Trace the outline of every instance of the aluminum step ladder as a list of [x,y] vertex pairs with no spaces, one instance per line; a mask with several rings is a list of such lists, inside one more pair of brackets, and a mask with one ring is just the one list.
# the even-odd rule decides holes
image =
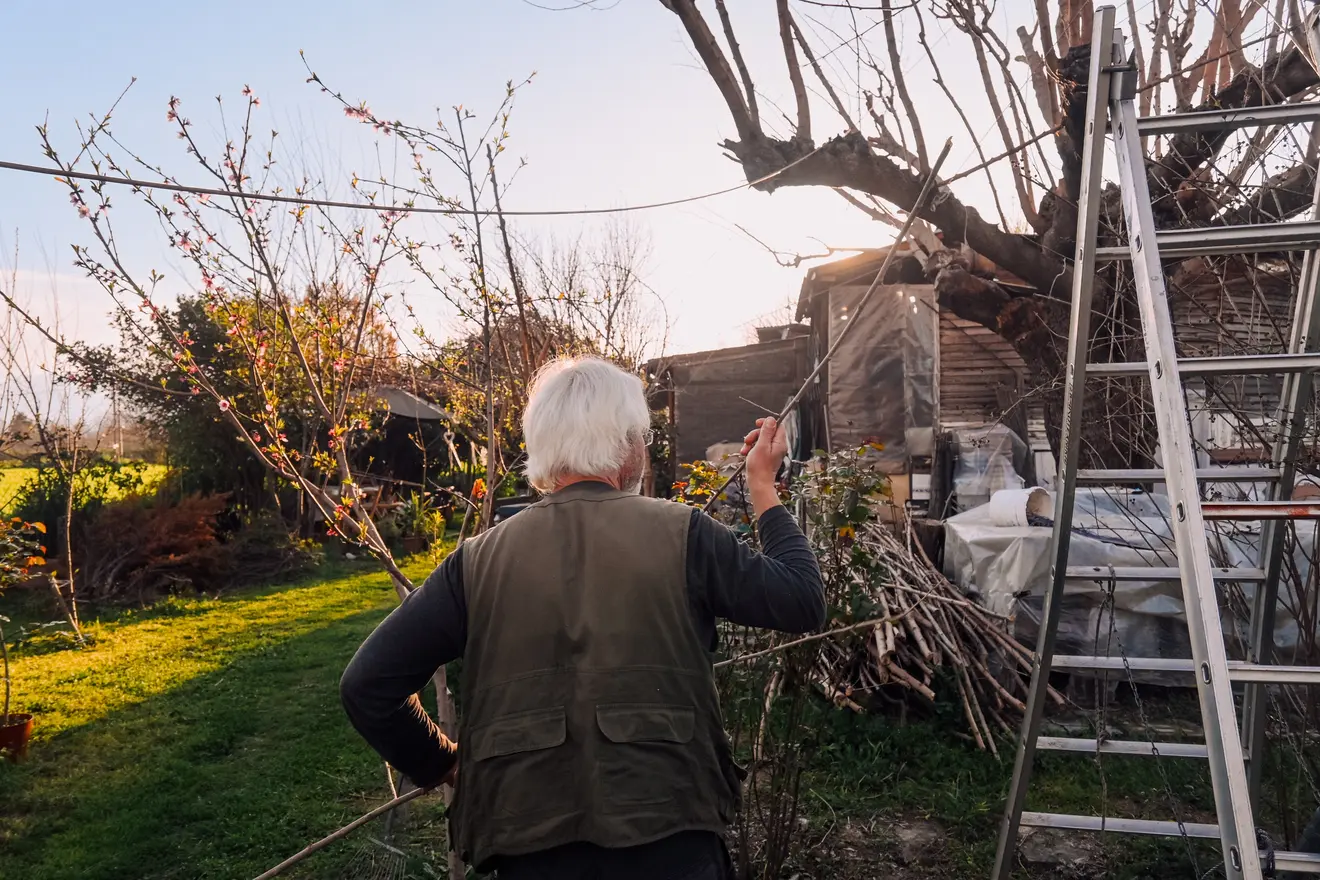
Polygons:
[[[1115,29],[1115,9],[1110,6],[1095,9],[1077,235],[1049,591],[1045,598],[1027,703],[993,876],[1005,880],[1015,871],[1019,828],[1034,827],[1220,840],[1227,880],[1263,878],[1271,869],[1320,874],[1320,855],[1280,852],[1268,854],[1264,866],[1253,809],[1263,761],[1268,686],[1320,683],[1320,668],[1279,667],[1270,661],[1287,520],[1320,517],[1320,505],[1289,502],[1314,371],[1320,367],[1320,271],[1315,251],[1320,248],[1320,188],[1307,221],[1205,229],[1162,231],[1155,228],[1142,136],[1235,129],[1268,124],[1311,122],[1313,144],[1320,136],[1320,102],[1142,118],[1136,113],[1136,67],[1126,62],[1123,35]],[[1305,249],[1288,354],[1207,358],[1177,358],[1162,261],[1169,257]],[[1209,761],[1217,816],[1216,824],[1067,815],[1024,811],[1034,758],[1040,749],[1089,754],[1147,755],[1156,760],[1190,758]],[[1173,672],[1195,677],[1205,737],[1204,744],[1131,742],[1039,736],[1051,670],[1101,670],[1105,669]],[[1065,582],[1077,580],[1180,580],[1193,655],[1192,660],[1054,656]],[[1186,376],[1282,374],[1278,436],[1270,469],[1250,469],[1250,481],[1270,483],[1269,502],[1218,503],[1200,500],[1200,483],[1244,479],[1247,469],[1199,470],[1182,381]],[[1163,482],[1167,487],[1178,565],[1167,569],[1103,569],[1067,565],[1076,487],[1125,481]],[[1162,469],[1078,471],[1079,425],[1087,376],[1149,376],[1163,465]],[[1141,363],[1087,364],[1093,285],[1098,261],[1130,261],[1148,360]],[[1255,568],[1227,569],[1213,567],[1205,529],[1206,520],[1262,520],[1260,564]],[[1215,582],[1256,582],[1248,662],[1228,661]],[[1129,241],[1124,248],[1096,246],[1106,136],[1113,141]],[[1305,23],[1313,59],[1320,44],[1320,10],[1313,10]],[[1234,701],[1233,684],[1246,683],[1241,730]]]

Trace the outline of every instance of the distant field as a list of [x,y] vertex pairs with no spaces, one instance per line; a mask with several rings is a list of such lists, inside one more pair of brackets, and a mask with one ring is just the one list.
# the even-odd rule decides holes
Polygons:
[[7,513],[11,506],[14,499],[22,485],[36,472],[36,468],[2,468],[0,472],[0,513]]
[[[0,514],[7,514],[12,507],[14,501],[23,485],[37,473],[37,469],[32,467],[17,467],[13,468],[0,468]],[[144,474],[144,478],[147,488],[151,488],[161,480],[167,471],[164,465],[148,465]]]

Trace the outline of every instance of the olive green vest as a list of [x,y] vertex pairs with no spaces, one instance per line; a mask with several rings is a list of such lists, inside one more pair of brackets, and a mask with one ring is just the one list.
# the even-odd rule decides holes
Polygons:
[[581,483],[554,494],[462,546],[468,632],[461,683],[463,717],[459,737],[459,783],[451,815],[452,841],[466,861],[484,869],[493,857],[528,854],[576,841],[613,848],[644,844],[686,830],[724,831],[738,806],[741,770],[734,764],[723,726],[710,660],[693,624],[686,584],[686,554],[691,508],[625,493],[597,483]]

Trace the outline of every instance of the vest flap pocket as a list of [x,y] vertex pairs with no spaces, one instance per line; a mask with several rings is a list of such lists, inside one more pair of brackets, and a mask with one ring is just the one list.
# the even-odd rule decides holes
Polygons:
[[468,739],[473,761],[481,761],[497,757],[552,748],[562,745],[566,742],[566,721],[564,708],[538,710],[500,717],[469,733]]
[[695,711],[692,707],[682,706],[647,704],[614,704],[598,706],[596,711],[598,726],[605,737],[613,743],[632,743],[655,742],[688,743],[693,739],[695,727]]

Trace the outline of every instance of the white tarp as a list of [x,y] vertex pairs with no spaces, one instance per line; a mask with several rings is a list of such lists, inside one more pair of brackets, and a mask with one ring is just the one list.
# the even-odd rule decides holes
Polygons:
[[[1062,654],[1168,658],[1190,658],[1180,583],[1173,581],[1114,581],[1113,621],[1105,608],[1111,584],[1105,573],[1109,567],[1176,567],[1167,496],[1126,489],[1078,489],[1069,567],[1096,566],[1097,581],[1069,581],[1065,587],[1057,650]],[[990,610],[1011,617],[1018,637],[1033,643],[1048,582],[1052,527],[1048,518],[1034,517],[1032,525],[998,525],[993,518],[989,503],[945,520],[944,573],[970,593],[978,594]],[[1213,565],[1225,567],[1255,567],[1258,563],[1260,523],[1210,523],[1208,527]],[[1246,583],[1225,588],[1236,592],[1237,616],[1224,615],[1230,655],[1246,642],[1246,615],[1256,584]],[[1275,643],[1283,650],[1297,643],[1297,626],[1291,611],[1291,584],[1281,585]],[[1299,520],[1292,554],[1303,584],[1306,580],[1315,539],[1315,523]]]

